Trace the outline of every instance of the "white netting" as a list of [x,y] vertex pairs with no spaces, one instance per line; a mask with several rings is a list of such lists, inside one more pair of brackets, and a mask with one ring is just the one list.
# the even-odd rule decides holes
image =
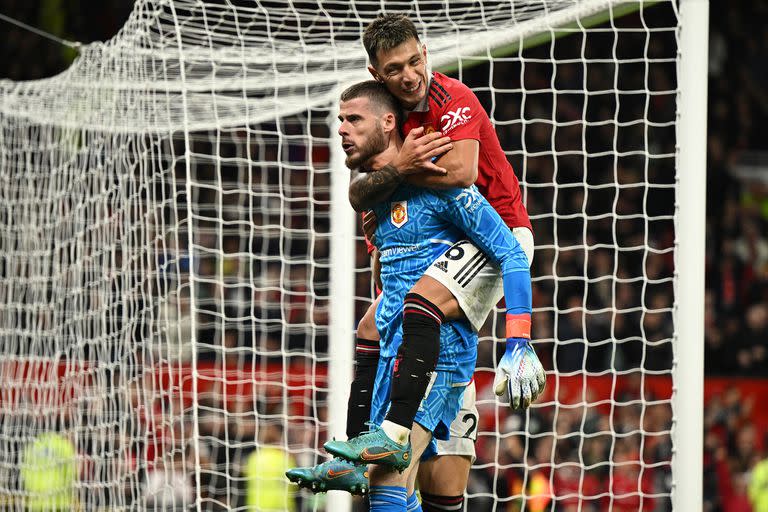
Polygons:
[[[5,85],[10,89],[3,97],[2,111],[45,124],[56,118],[58,126],[77,127],[87,126],[123,132],[174,131],[185,125],[189,130],[257,123],[335,102],[336,85],[365,78],[366,58],[359,39],[362,30],[381,8],[381,2],[330,3],[302,2],[204,2],[186,1],[138,2],[123,30],[108,43],[85,46],[81,56],[69,70],[47,81]],[[587,16],[609,8],[608,0],[550,0],[531,4],[494,2],[453,2],[445,6],[430,3],[389,2],[386,8],[392,11],[414,9],[414,17],[421,22],[428,37],[433,65],[439,66],[504,45],[550,29],[577,16]]]
[[[50,79],[24,83],[0,82],[0,330],[0,498],[10,509],[38,505],[68,509],[246,509],[274,498],[284,510],[322,508],[322,501],[283,487],[283,466],[320,462],[330,420],[327,416],[328,350],[328,333],[330,255],[331,237],[331,121],[340,85],[367,77],[360,33],[380,9],[409,12],[423,31],[434,67],[448,66],[481,97],[521,181],[537,238],[534,266],[534,339],[549,372],[548,395],[526,414],[508,415],[486,388],[495,358],[491,337],[502,325],[494,317],[482,333],[478,378],[482,414],[477,460],[470,479],[467,510],[668,510],[671,475],[671,394],[677,32],[676,4],[666,1],[644,6],[603,1],[489,2],[210,2],[141,0],[122,31],[107,43],[86,46],[70,70]],[[357,244],[356,316],[368,305],[370,275],[361,242]]]

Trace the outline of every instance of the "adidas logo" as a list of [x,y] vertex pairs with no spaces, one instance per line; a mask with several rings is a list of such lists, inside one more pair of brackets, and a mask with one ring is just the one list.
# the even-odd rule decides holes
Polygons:
[[441,261],[437,261],[434,265],[439,269],[446,273],[448,272],[447,266],[447,262],[442,260]]

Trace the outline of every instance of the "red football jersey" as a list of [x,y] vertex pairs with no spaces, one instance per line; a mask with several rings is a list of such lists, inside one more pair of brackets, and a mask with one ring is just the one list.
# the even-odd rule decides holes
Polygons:
[[410,113],[403,127],[404,135],[419,126],[425,126],[427,132],[439,131],[455,140],[474,139],[479,141],[478,177],[475,184],[509,227],[526,227],[531,229],[531,223],[523,203],[518,180],[501,147],[494,128],[487,114],[473,92],[461,82],[434,71],[427,98]]
[[[370,241],[368,237],[367,237],[364,232],[364,239],[366,246],[367,250],[367,254],[370,256],[376,248],[375,247]],[[361,213],[361,222],[364,222],[366,216],[368,212],[367,211]]]

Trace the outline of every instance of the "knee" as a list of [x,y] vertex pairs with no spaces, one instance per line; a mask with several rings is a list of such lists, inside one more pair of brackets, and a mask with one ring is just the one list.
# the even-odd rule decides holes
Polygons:
[[375,324],[375,307],[378,302],[373,302],[360,321],[357,328],[357,338],[369,340],[379,340],[380,338],[378,331]]

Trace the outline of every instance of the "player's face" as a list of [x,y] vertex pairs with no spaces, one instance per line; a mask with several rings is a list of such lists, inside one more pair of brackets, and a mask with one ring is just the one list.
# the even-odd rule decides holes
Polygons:
[[400,102],[407,109],[411,109],[426,97],[429,81],[427,68],[426,47],[413,38],[390,50],[380,50],[377,55],[378,61],[376,67],[368,67],[374,78],[385,83],[388,89]]
[[368,98],[361,97],[346,101],[342,101],[338,118],[341,122],[338,132],[342,139],[342,146],[346,156],[345,165],[351,169],[357,169],[372,157],[384,151],[387,147],[387,141],[381,120],[371,108]]

